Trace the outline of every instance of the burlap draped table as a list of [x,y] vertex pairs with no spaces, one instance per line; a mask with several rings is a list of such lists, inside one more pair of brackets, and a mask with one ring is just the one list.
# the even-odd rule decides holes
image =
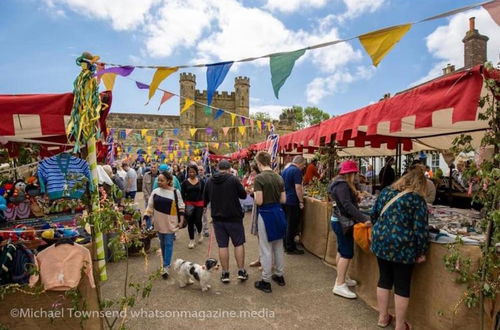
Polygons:
[[[434,329],[438,330],[459,329],[477,329],[479,325],[479,312],[477,308],[473,309],[466,308],[462,303],[453,314],[455,307],[463,296],[466,286],[454,283],[455,275],[445,269],[443,258],[447,251],[447,246],[431,242],[426,262],[416,266],[413,276],[411,296],[408,318],[415,329]],[[323,260],[327,264],[334,266],[337,247],[336,237],[330,226],[331,204],[319,200],[306,197],[303,211],[301,240],[306,250]],[[378,278],[378,269],[376,257],[371,253],[366,253],[356,246],[355,255],[350,267],[350,275],[360,283],[355,290],[359,297],[372,307],[377,308],[376,290]],[[493,327],[492,317],[499,311],[500,302],[498,298],[495,304],[489,303],[485,306],[487,311],[486,317],[488,329]],[[462,246],[462,251],[473,260],[473,264],[478,262],[481,252],[478,246]],[[392,303],[390,310],[394,311]]]

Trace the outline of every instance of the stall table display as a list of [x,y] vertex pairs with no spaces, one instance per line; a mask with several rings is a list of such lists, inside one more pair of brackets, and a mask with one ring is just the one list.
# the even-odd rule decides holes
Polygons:
[[[460,302],[466,287],[455,283],[455,275],[445,269],[443,258],[447,251],[447,247],[442,244],[431,242],[426,262],[416,266],[412,284],[412,298],[410,302],[408,320],[417,329],[470,329],[479,324],[479,309],[470,309],[461,304],[454,316],[452,312],[453,307]],[[306,197],[303,213],[302,243],[305,249],[323,260],[327,264],[336,266],[337,238],[330,228],[331,203],[321,201]],[[375,309],[377,305],[376,292],[378,277],[378,269],[376,257],[371,253],[366,253],[356,245],[354,258],[350,268],[351,277],[360,283],[355,290],[359,297]],[[471,245],[464,245],[460,249],[477,264],[481,254],[480,247]],[[486,306],[489,313],[485,318],[490,329],[492,322],[491,315],[495,315],[500,305],[500,299],[497,297],[497,302],[492,306]],[[437,208],[442,211],[433,214],[438,216],[454,212],[448,208]],[[441,223],[447,220],[443,215]]]

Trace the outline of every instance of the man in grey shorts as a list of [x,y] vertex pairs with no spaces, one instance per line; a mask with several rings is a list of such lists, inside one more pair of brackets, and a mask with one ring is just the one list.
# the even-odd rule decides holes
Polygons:
[[238,278],[242,281],[248,280],[248,274],[244,268],[244,250],[245,236],[243,222],[244,213],[239,200],[246,197],[246,191],[236,176],[231,175],[231,166],[229,162],[225,160],[221,160],[218,165],[219,172],[209,179],[205,188],[204,197],[204,202],[205,208],[210,202],[211,206],[211,215],[213,222],[214,230],[219,249],[219,257],[222,268],[221,282],[226,283],[230,283],[229,264],[229,240],[230,238],[235,249],[235,257],[238,268]]

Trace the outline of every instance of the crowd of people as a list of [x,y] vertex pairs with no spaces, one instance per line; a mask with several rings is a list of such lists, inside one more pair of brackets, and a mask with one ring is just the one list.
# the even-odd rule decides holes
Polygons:
[[[219,258],[222,270],[220,281],[224,283],[231,282],[229,264],[229,244],[233,244],[237,270],[237,279],[245,282],[249,277],[245,264],[245,244],[247,239],[243,222],[245,214],[244,201],[250,198],[252,202],[251,233],[258,238],[259,259],[250,263],[250,267],[262,267],[261,278],[254,283],[255,288],[267,293],[273,292],[271,284],[285,286],[285,254],[294,255],[305,254],[297,242],[300,226],[300,217],[304,204],[304,184],[323,177],[318,171],[316,162],[309,163],[301,156],[297,156],[280,171],[271,169],[271,155],[266,152],[258,152],[246,170],[239,164],[223,160],[209,166],[193,162],[185,166],[150,163],[148,167],[138,166],[136,171],[127,163],[121,164],[121,168],[111,169],[113,181],[123,189],[128,198],[134,199],[137,188],[137,177],[141,177],[146,209],[142,225],[158,231],[163,262],[162,275],[168,279],[170,269],[176,232],[187,226],[189,237],[188,247],[193,250],[208,234],[208,218],[212,219],[213,231],[219,250]],[[379,174],[381,190],[371,214],[362,213],[358,206],[361,194],[359,187],[359,171],[357,162],[350,160],[341,163],[337,175],[331,180],[328,190],[335,209],[331,219],[332,230],[337,238],[337,274],[332,290],[335,295],[350,299],[358,297],[351,289],[358,283],[349,277],[349,265],[354,256],[353,224],[360,222],[373,229],[371,249],[378,261],[379,277],[377,292],[379,311],[379,326],[386,327],[395,319],[396,329],[408,329],[410,325],[406,321],[412,274],[415,264],[424,262],[428,244],[426,203],[430,202],[429,192],[434,186],[429,186],[429,168],[417,161],[412,163],[402,177],[397,180],[389,157]],[[388,314],[390,290],[394,290],[395,316]],[[373,168],[367,168],[366,177],[375,175]]]

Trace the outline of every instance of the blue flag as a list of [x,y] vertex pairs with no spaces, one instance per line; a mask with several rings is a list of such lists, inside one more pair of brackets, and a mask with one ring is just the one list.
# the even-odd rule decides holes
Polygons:
[[224,113],[224,111],[220,109],[218,109],[214,116],[215,121],[216,120],[221,117]]
[[218,87],[219,87],[224,80],[229,70],[233,63],[234,62],[224,62],[220,63],[208,65],[207,66],[207,102],[209,106],[211,104],[213,95]]

